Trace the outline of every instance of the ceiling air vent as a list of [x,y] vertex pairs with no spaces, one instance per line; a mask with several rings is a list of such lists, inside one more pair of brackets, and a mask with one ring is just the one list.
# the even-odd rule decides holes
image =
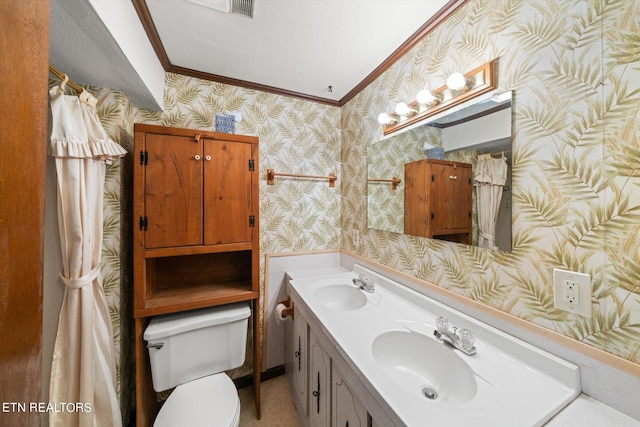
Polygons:
[[210,8],[222,12],[227,13],[232,12],[232,13],[248,17],[253,19],[254,0],[186,0],[189,2]]
[[236,14],[245,16],[253,19],[254,0],[232,0],[232,12]]

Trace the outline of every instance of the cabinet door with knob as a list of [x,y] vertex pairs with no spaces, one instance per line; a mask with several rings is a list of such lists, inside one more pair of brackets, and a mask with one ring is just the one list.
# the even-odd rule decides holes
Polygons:
[[352,392],[349,386],[344,379],[342,374],[333,365],[332,370],[332,410],[333,426],[338,427],[368,427],[368,414],[365,408],[357,397]]
[[308,328],[306,320],[301,316],[300,312],[296,312],[293,322],[293,336],[291,342],[292,345],[287,349],[293,355],[291,368],[293,373],[293,388],[292,393],[298,401],[299,406],[302,410],[304,417],[308,412],[307,387],[308,369],[307,371],[308,353]]
[[312,332],[310,332],[310,364],[309,387],[310,391],[309,400],[309,416],[311,426],[318,427],[330,427],[331,393],[331,360],[329,356],[323,349],[320,343]]
[[146,137],[144,150],[140,150],[140,162],[145,168],[144,196],[145,210],[144,214],[140,219],[141,227],[145,229],[145,248],[199,245],[203,243],[202,235],[203,223],[203,185],[202,144],[189,137],[174,135],[153,134],[149,133]]
[[216,244],[250,242],[252,237],[252,218],[246,214],[253,211],[251,193],[252,189],[251,174],[253,170],[253,146],[249,144],[238,143],[225,140],[206,138],[204,142],[204,205],[205,209],[204,240],[205,244]]

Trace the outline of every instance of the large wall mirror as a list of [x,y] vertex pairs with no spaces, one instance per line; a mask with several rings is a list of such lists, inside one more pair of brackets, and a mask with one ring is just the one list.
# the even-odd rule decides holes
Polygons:
[[[367,220],[369,228],[472,244],[496,250],[511,251],[512,242],[511,225],[511,191],[512,91],[478,97],[458,107],[426,119],[408,129],[390,135],[371,145],[368,150],[368,189]],[[447,235],[426,235],[413,231],[414,227],[408,227],[410,211],[424,211],[424,217],[419,219],[426,224],[435,224],[434,218],[446,219],[460,217],[460,205],[465,207],[464,217],[468,214],[471,231],[468,238],[460,238],[459,230]],[[428,174],[419,179],[426,188],[416,186],[416,178],[413,171],[421,162],[435,164],[439,167],[453,167],[454,173],[451,169],[441,172],[429,170]],[[429,190],[428,186],[440,179],[439,172],[444,181],[460,184],[462,178],[467,185],[463,191],[447,189],[437,191]],[[444,212],[434,214],[432,207],[416,209],[414,203],[426,205],[430,204],[429,197],[436,198],[438,203],[443,202]],[[487,221],[491,222],[491,218],[495,218],[495,232],[492,236],[482,231],[488,228]],[[465,169],[470,166],[470,179],[456,172]],[[416,188],[420,194],[415,198]],[[497,172],[499,179],[493,179]],[[439,159],[434,161],[427,158]]]

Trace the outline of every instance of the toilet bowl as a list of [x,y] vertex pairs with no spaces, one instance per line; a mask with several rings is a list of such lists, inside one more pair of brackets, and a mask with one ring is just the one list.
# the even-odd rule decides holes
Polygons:
[[244,362],[245,354],[248,319],[251,313],[247,302],[226,305],[153,317],[144,333],[150,359],[153,386],[156,391],[161,391],[176,387],[160,410],[154,423],[154,427],[195,426],[238,427],[240,417],[240,403],[234,382],[223,372],[240,366]]

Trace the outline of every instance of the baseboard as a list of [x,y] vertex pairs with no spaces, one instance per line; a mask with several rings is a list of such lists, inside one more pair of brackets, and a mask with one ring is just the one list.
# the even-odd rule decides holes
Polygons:
[[[263,382],[268,380],[285,374],[285,370],[284,365],[280,365],[275,367],[270,368],[265,371],[261,372],[260,381]],[[253,375],[248,375],[243,377],[233,380],[236,387],[238,389],[244,388],[253,385]]]

